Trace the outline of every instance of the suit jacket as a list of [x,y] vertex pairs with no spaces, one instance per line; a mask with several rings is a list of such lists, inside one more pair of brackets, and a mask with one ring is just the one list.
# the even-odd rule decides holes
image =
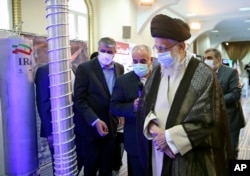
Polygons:
[[47,64],[42,66],[37,69],[35,77],[36,91],[36,98],[37,108],[41,121],[41,127],[40,136],[43,137],[48,137],[48,136],[52,135],[52,128],[51,119],[52,121],[51,112],[50,94],[49,83],[49,76],[48,78],[49,72],[49,65]]
[[240,100],[241,96],[241,86],[239,80],[239,76],[237,70],[224,65],[221,65],[218,70],[217,75],[217,77],[219,81],[224,95],[224,99],[226,104],[227,110],[230,126],[230,131],[233,131],[238,130],[243,127],[244,127],[245,123],[244,116]]
[[113,91],[110,106],[110,110],[113,115],[123,117],[125,118],[124,131],[124,147],[128,154],[133,155],[137,155],[137,146],[138,146],[136,138],[136,115],[134,111],[134,106],[133,104],[135,99],[138,98],[138,87],[140,80],[138,76],[136,75],[134,71],[131,71],[121,76],[116,79],[115,84]]
[[[111,96],[105,78],[103,71],[99,62],[97,58],[86,62],[79,65],[76,72],[74,88],[74,113],[75,129],[76,133],[82,136],[89,138],[95,138],[100,137],[95,127],[92,126],[92,123],[99,118],[104,121],[107,125],[109,129],[109,135],[115,135],[117,127],[117,120],[109,111],[109,107]],[[124,73],[124,67],[118,63],[114,63],[114,69],[116,77]]]

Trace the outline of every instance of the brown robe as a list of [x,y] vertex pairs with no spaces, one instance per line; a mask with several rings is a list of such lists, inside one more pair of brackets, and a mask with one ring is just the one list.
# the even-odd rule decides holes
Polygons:
[[[191,58],[183,77],[177,90],[167,119],[166,130],[176,125],[182,125],[192,145],[192,149],[183,155],[177,154],[173,160],[166,155],[164,157],[162,172],[161,176],[200,176],[204,175],[213,176],[217,175],[222,176],[229,175],[229,160],[232,156],[230,145],[229,128],[226,110],[222,92],[215,75],[210,68],[201,62],[194,58]],[[160,82],[161,72],[160,66],[157,66],[154,70],[147,82],[144,89],[142,98],[140,100],[137,124],[138,129],[137,133],[139,145],[140,158],[144,166],[148,171],[148,175],[152,175],[151,141],[148,141],[143,135],[143,126],[145,118],[150,111],[154,111],[154,107]]]

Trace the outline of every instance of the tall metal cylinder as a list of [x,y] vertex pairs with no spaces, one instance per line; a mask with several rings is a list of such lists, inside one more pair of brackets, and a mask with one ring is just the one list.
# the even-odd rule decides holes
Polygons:
[[9,38],[0,39],[0,82],[1,88],[0,88],[3,130],[3,135],[5,158],[5,171],[6,175],[25,176],[31,175],[37,172],[38,168],[38,158],[37,135],[34,88],[33,75],[33,67],[32,63],[33,59],[32,52],[32,41],[24,39],[20,37],[15,37]]
[[70,61],[70,48],[68,15],[69,11],[68,4],[67,0],[46,0],[46,6],[48,26],[47,27],[48,36],[47,40],[48,44],[49,71],[50,85],[51,105],[53,137],[53,144],[55,153],[53,157],[54,157],[54,165],[55,175],[72,176],[77,174],[77,168],[75,147],[74,140],[75,136],[74,133],[73,112],[72,87]]

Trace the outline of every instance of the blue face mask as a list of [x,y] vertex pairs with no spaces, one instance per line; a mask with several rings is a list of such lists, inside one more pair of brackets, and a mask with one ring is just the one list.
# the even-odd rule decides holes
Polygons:
[[101,63],[101,64],[106,65],[104,66],[110,65],[113,60],[113,54],[111,54],[99,52],[98,54],[98,58]]
[[149,71],[148,66],[148,64],[143,64],[137,63],[139,64],[133,64],[133,69],[137,76],[141,77],[145,77],[143,76],[147,75],[148,71]]
[[176,60],[173,58],[172,57],[170,51],[169,51],[162,53],[158,53],[158,62],[166,68],[168,68],[175,64]]

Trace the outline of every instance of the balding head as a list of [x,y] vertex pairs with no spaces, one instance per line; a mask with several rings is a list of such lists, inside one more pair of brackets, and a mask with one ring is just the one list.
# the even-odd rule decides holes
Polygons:
[[[152,64],[151,50],[149,46],[145,45],[141,44],[143,45],[136,45],[132,50],[132,57],[134,66],[134,70],[137,74],[137,75],[141,77],[139,73],[135,71],[135,66],[138,72],[141,69],[146,67],[145,65],[147,65],[147,68],[149,70],[151,70]],[[146,76],[148,76],[148,74],[150,71],[149,72],[148,70],[147,75],[145,75],[141,74],[141,75]],[[143,65],[138,66],[137,64],[144,64],[144,67]],[[139,67],[140,69],[138,69]]]
[[139,45],[134,46],[133,50],[132,48],[132,55],[135,54],[143,54],[147,55],[151,57],[151,51],[150,47],[149,47],[146,45],[143,44]]

